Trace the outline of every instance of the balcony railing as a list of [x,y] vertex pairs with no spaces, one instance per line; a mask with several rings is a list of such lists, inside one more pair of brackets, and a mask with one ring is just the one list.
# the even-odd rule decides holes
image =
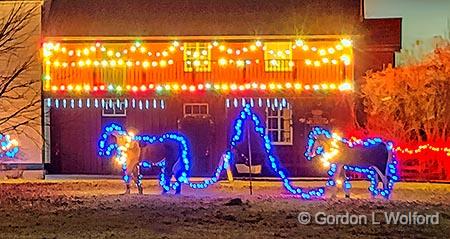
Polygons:
[[127,62],[84,62],[60,63],[57,67],[53,64],[49,67],[43,66],[46,72],[44,78],[48,81],[45,85],[46,90],[56,87],[72,85],[91,86],[111,85],[132,86],[173,83],[184,84],[221,83],[234,83],[238,84],[249,83],[274,83],[297,82],[304,84],[315,84],[332,83],[339,84],[346,81],[351,81],[353,73],[352,65],[346,65],[342,62],[309,62],[302,60],[282,61],[284,60],[270,61],[247,60],[230,62],[216,61],[206,62],[211,66],[187,66],[185,61],[171,62],[135,62],[131,64]]

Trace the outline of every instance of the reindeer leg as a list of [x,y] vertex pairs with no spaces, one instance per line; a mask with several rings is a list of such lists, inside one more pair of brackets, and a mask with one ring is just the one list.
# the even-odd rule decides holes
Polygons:
[[382,193],[381,193],[384,198],[386,199],[390,199],[390,195],[391,191],[389,189],[389,180],[387,176],[385,175],[380,175],[381,178],[383,183],[383,189]]
[[379,177],[381,178],[383,186],[383,188],[384,189],[380,190],[380,194],[386,199],[389,199],[390,197],[390,190],[388,188],[389,186],[388,185],[389,181],[386,175],[384,175],[380,173],[379,172]]
[[[341,165],[337,165],[337,170],[335,174],[337,186],[336,187],[337,190],[336,191],[340,188],[338,187],[342,187],[342,189],[345,189],[344,188],[343,184],[342,179],[344,179],[345,175],[345,170],[343,170],[343,166]],[[347,198],[347,195],[344,196]],[[342,191],[346,192],[345,191],[345,190]]]
[[[340,178],[337,180],[336,179],[337,184],[336,189],[337,187],[337,186],[341,185],[345,195],[345,198],[350,198],[350,191],[352,186],[350,182],[350,178],[346,176],[346,170],[347,170],[346,166],[344,166],[338,165],[335,175],[336,178]],[[344,180],[341,180],[342,179]]]
[[352,185],[351,185],[350,181],[350,177],[348,177],[344,175],[345,179],[343,185],[343,187],[345,195],[346,198],[350,198],[350,193]]
[[382,177],[383,183],[384,189],[382,195],[383,195],[385,199],[389,199],[391,195],[392,191],[393,183],[398,180],[397,171],[397,170],[395,166],[395,156],[393,152],[393,146],[391,142],[389,142],[386,144],[388,155],[388,157],[384,175],[383,176],[379,175]]
[[376,171],[373,167],[370,167],[369,170],[368,177],[370,181],[370,185],[368,189],[369,189],[370,192],[373,199],[377,196],[379,192],[378,187],[379,180],[378,179],[378,175]]
[[343,184],[343,188],[345,195],[346,198],[350,198],[350,195],[352,186],[351,181],[351,177],[347,176],[346,172],[349,171],[356,171],[356,168],[352,166],[344,165],[343,168],[343,176],[344,180]]
[[329,177],[327,181],[327,186],[330,187],[331,187],[331,198],[336,198],[337,191],[336,186],[336,182],[334,178],[334,175],[333,177]]
[[[373,168],[376,172],[376,177],[377,179],[381,179],[382,185],[382,189],[378,189],[378,193],[382,195],[385,199],[389,199],[390,194],[388,188],[388,181],[389,183],[387,176],[380,171],[377,167],[373,167]],[[377,182],[377,189],[378,187],[378,180]]]
[[126,187],[126,189],[124,193],[126,196],[126,194],[130,194],[130,176],[127,169],[127,165],[125,164],[123,164],[122,167],[123,179],[125,183]]
[[138,179],[139,183],[138,184],[138,193],[142,195],[143,193],[143,189],[141,179],[142,179],[142,175],[140,174],[139,173]]
[[340,165],[335,164],[331,164],[328,174],[330,176],[327,182],[327,186],[332,187],[333,187],[332,190],[331,198],[336,198],[337,196],[337,189],[338,191],[337,184],[337,179],[339,176],[341,169]]
[[391,192],[386,188],[388,187],[387,184],[384,184],[384,188],[382,192],[381,193],[384,198],[388,200],[389,199],[390,199]]
[[138,189],[138,193],[141,194],[143,194],[142,181],[143,176],[140,171],[140,165],[138,164],[134,167],[133,174],[135,183]]

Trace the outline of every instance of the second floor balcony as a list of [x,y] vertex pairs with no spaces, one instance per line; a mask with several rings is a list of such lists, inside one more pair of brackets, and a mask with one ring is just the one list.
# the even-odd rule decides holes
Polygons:
[[82,93],[88,93],[92,91],[111,91],[122,94],[133,92],[152,90],[156,91],[173,90],[188,91],[208,89],[225,91],[242,90],[280,90],[284,89],[317,90],[349,89],[349,84],[353,83],[353,73],[352,50],[347,41],[316,41],[309,43],[298,40],[291,42],[263,42],[245,43],[193,42],[181,44],[177,42],[165,43],[146,43],[142,42],[126,43],[45,43],[43,51],[44,90],[54,93],[72,91]]

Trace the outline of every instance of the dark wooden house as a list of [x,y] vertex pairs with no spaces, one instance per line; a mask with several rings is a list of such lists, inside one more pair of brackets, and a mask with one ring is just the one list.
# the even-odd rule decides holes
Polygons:
[[[358,86],[365,71],[369,69],[379,69],[394,62],[394,52],[400,49],[401,19],[364,19],[361,0],[324,0],[320,1],[264,0],[95,0],[54,0],[47,3],[43,22],[44,42],[42,48],[43,87],[50,132],[47,137],[50,141],[50,160],[46,166],[49,173],[66,174],[112,174],[120,171],[111,160],[98,159],[97,142],[103,127],[113,121],[147,134],[159,134],[170,131],[182,132],[189,138],[193,157],[192,176],[211,175],[221,155],[227,149],[234,121],[244,104],[251,104],[267,127],[267,132],[283,165],[292,176],[317,175],[311,162],[307,162],[303,156],[307,134],[313,125],[319,125],[343,131],[354,126]],[[250,143],[254,164],[262,165],[262,175],[268,175],[258,138],[251,136]],[[248,146],[245,142],[239,150],[248,156]]]

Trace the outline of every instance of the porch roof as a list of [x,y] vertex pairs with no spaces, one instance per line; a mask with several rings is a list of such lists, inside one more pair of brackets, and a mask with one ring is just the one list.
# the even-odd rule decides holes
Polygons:
[[75,0],[54,0],[47,3],[43,24],[43,34],[47,37],[68,36],[196,36],[230,36],[287,35],[321,35],[358,34],[361,25],[360,16],[360,0],[217,0]]

